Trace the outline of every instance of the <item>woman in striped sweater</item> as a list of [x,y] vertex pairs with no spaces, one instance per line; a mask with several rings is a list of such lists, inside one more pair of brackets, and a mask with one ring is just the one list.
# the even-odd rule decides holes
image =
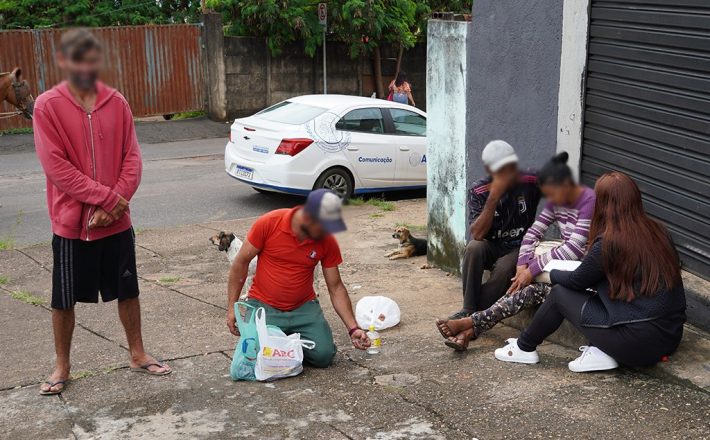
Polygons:
[[[535,278],[542,273],[545,266],[550,260],[580,260],[585,251],[595,202],[595,195],[592,189],[575,182],[571,169],[567,165],[568,153],[562,152],[550,160],[538,173],[538,182],[547,202],[535,222],[526,232],[520,248],[516,274],[506,295],[486,310],[478,311],[462,319],[437,321],[437,327],[444,338],[446,345],[458,351],[466,350],[470,341],[491,328],[504,319],[516,314],[523,309],[542,303],[551,289],[550,283],[536,282]],[[548,229],[554,222],[558,225],[562,242],[546,251],[536,253],[536,249],[543,239]]]

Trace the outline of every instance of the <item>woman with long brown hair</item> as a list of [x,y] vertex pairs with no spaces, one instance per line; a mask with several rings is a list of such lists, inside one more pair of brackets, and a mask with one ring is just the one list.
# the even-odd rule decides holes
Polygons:
[[580,348],[582,355],[568,364],[571,371],[580,372],[613,369],[620,363],[631,366],[649,366],[675,351],[681,339],[685,320],[685,294],[681,278],[679,258],[666,228],[648,216],[643,207],[639,187],[627,176],[617,171],[600,176],[595,185],[596,201],[589,236],[591,245],[582,263],[575,271],[569,272],[554,270],[550,273],[553,289],[528,326],[517,339],[508,339],[508,345],[495,351],[495,358],[504,361],[526,363],[537,363],[539,359],[535,348],[567,319],[590,341],[590,345]]

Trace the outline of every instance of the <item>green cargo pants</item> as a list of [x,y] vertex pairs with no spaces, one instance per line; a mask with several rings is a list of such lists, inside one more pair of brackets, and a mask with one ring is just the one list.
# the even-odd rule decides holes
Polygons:
[[300,333],[302,339],[306,339],[315,342],[315,348],[311,350],[304,348],[304,363],[319,368],[325,368],[330,366],[337,351],[330,326],[324,316],[318,300],[313,300],[292,311],[281,311],[259,301],[251,298],[246,301],[256,307],[264,307],[266,314],[266,325],[275,325],[288,335],[294,333]]

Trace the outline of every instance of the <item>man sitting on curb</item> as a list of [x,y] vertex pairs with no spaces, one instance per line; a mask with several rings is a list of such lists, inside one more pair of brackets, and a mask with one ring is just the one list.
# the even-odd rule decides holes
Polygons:
[[234,304],[238,299],[247,277],[249,263],[254,257],[259,256],[256,272],[249,294],[248,303],[265,308],[267,324],[278,326],[287,334],[300,333],[302,338],[313,341],[317,344],[313,350],[304,350],[304,361],[314,367],[325,368],[331,364],[336,352],[336,348],[330,327],[324,316],[313,287],[313,279],[315,266],[320,262],[333,307],[347,328],[354,347],[363,350],[370,346],[370,342],[365,332],[358,328],[347,291],[341,279],[338,267],[342,262],[339,246],[332,234],[346,230],[341,213],[342,201],[336,194],[328,190],[320,189],[310,193],[304,206],[272,211],[259,218],[253,225],[230,270],[228,286],[227,325],[232,334],[239,335],[235,322]]
[[[526,231],[535,220],[537,206],[541,197],[535,174],[522,172],[518,168],[518,158],[512,146],[500,139],[487,144],[482,153],[482,161],[486,169],[488,176],[476,182],[470,191],[468,198],[471,240],[466,247],[462,267],[463,294],[464,298],[462,310],[452,315],[449,319],[457,319],[469,316],[474,312],[487,309],[503,295],[511,284],[511,278],[515,275],[519,248]],[[485,269],[492,270],[486,283],[482,283],[482,276]]]

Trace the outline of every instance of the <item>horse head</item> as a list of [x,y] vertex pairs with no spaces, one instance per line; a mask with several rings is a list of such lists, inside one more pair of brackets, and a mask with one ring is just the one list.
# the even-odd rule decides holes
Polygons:
[[22,78],[22,72],[21,68],[16,68],[8,73],[0,76],[0,96],[4,96],[4,99],[14,106],[28,119],[32,119],[32,115],[34,106],[34,97],[32,96],[28,82]]

